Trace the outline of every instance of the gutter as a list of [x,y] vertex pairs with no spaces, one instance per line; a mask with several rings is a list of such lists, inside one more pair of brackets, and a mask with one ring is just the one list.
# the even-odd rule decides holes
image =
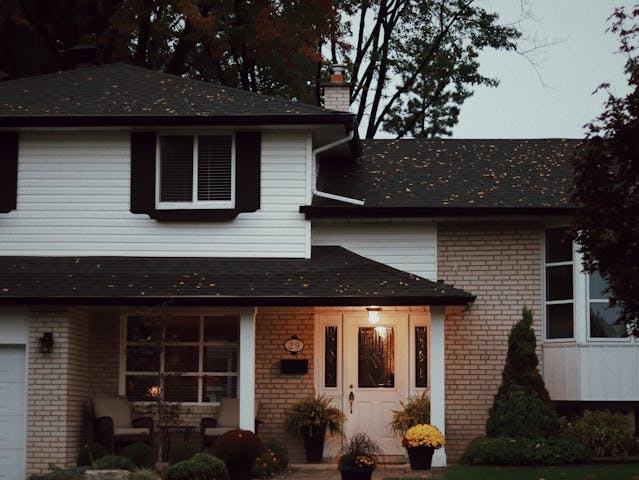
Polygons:
[[313,165],[312,166],[312,194],[316,196],[359,206],[363,206],[365,202],[361,200],[351,198],[320,191],[317,188],[318,161],[317,156],[318,154],[350,141],[354,138],[355,132],[353,128],[347,136],[323,146],[319,147],[312,152]]

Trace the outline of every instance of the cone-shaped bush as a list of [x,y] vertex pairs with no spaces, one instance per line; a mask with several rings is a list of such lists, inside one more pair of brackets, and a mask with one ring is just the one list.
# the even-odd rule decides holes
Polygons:
[[505,365],[502,375],[502,383],[491,407],[486,425],[486,434],[491,437],[503,436],[532,438],[537,437],[553,437],[559,433],[559,421],[538,368],[538,359],[536,353],[536,339],[532,326],[533,318],[532,311],[524,306],[521,319],[511,330],[508,342],[508,351]]

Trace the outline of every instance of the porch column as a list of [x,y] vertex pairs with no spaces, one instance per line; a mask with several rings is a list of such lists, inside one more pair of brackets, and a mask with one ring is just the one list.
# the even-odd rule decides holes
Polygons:
[[254,431],[255,427],[255,318],[256,308],[242,308],[240,315],[239,342],[239,383],[238,387],[239,405],[239,428],[246,430]]
[[[431,424],[435,426],[445,435],[445,328],[444,324],[445,318],[445,307],[430,307],[431,319],[430,346],[430,376],[431,380],[430,391],[430,412]],[[433,458],[432,465],[437,467],[446,466],[446,456],[445,447],[436,450]]]

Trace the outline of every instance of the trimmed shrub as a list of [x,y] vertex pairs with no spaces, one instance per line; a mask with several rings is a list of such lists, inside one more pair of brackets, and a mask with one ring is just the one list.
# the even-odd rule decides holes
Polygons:
[[154,465],[155,461],[155,455],[153,449],[145,443],[137,442],[126,446],[122,450],[122,455],[132,461],[138,468],[150,467]]
[[486,434],[490,437],[512,437],[533,438],[556,437],[559,431],[559,419],[555,411],[544,402],[533,392],[526,391],[524,387],[517,385],[511,385],[506,395],[496,396],[493,405],[489,411],[489,417],[486,424]]
[[613,413],[607,410],[586,410],[582,417],[564,424],[564,436],[578,441],[589,447],[594,456],[602,457],[628,454],[633,447],[634,441],[634,427],[631,417],[622,413]]
[[235,429],[227,432],[217,439],[213,447],[213,454],[226,462],[233,462],[245,460],[253,461],[262,453],[263,445],[260,439],[252,432],[248,430]]
[[99,443],[90,443],[82,446],[80,449],[76,458],[76,464],[79,466],[87,466],[91,465],[94,461],[110,453],[110,451],[103,445]]
[[226,466],[222,460],[216,457],[203,453],[198,453],[189,460],[177,463],[169,467],[164,477],[164,480],[213,480],[226,479],[228,476]]
[[123,456],[119,455],[106,455],[97,460],[93,463],[92,468],[96,470],[126,470],[131,471],[135,470],[136,466],[131,460]]
[[462,463],[473,464],[506,465],[513,466],[549,466],[579,463],[587,459],[590,453],[587,447],[580,443],[568,439],[556,438],[525,439],[521,438],[497,437],[493,438],[477,438],[469,444],[462,458]]
[[201,452],[198,448],[191,444],[187,442],[172,442],[171,447],[168,458],[168,463],[173,464],[188,460],[192,458],[196,453]]
[[47,474],[38,475],[34,475],[28,476],[29,480],[84,480],[84,472],[87,468],[83,466],[84,467],[73,467],[61,469],[57,469]]

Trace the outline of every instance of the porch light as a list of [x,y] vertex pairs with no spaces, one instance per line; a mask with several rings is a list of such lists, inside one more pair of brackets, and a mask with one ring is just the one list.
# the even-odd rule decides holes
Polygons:
[[379,319],[379,314],[381,310],[381,307],[372,305],[367,307],[366,308],[368,312],[368,319],[369,323],[374,324],[378,323]]
[[40,353],[51,353],[53,349],[54,342],[52,332],[45,332],[42,337],[38,338],[39,350]]

